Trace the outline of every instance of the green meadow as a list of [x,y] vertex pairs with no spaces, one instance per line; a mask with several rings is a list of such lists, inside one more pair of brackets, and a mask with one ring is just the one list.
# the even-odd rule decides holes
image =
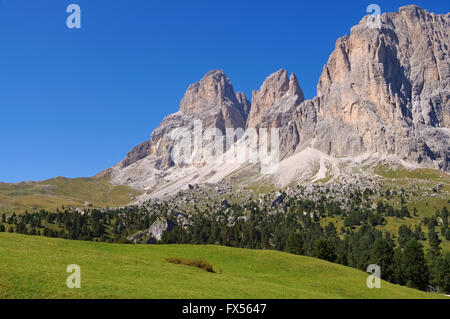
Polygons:
[[[268,250],[253,250],[215,246],[173,245],[137,245],[111,244],[96,242],[72,241],[35,236],[4,233],[0,233],[0,298],[177,298],[199,299],[204,298],[415,298],[448,298],[442,295],[427,293],[381,281],[381,288],[369,289],[366,285],[367,273],[351,268],[317,259]],[[194,260],[204,260],[212,265],[216,273],[185,265],[169,263],[167,258],[184,258]],[[66,279],[71,274],[66,272],[66,267],[71,264],[78,264],[81,269],[81,288],[69,289],[66,285]]]

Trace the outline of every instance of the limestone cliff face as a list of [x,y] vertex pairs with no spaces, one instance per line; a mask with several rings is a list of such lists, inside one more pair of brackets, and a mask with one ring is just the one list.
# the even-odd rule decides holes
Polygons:
[[307,147],[312,147],[333,156],[354,156],[367,152],[376,152],[393,155],[416,162],[433,162],[441,169],[448,170],[450,137],[450,67],[449,48],[450,14],[436,15],[416,6],[401,7],[398,13],[388,13],[381,15],[381,28],[371,28],[367,23],[367,16],[349,34],[337,40],[335,49],[324,68],[318,84],[318,97],[302,102],[302,98],[288,101],[282,98],[288,87],[285,72],[279,71],[268,78],[259,91],[253,94],[253,101],[247,126],[279,126],[282,131],[282,148],[284,157]]
[[226,128],[245,128],[245,125],[250,107],[250,103],[243,92],[235,93],[231,82],[222,70],[216,70],[207,73],[200,81],[190,85],[181,101],[179,112],[169,115],[163,120],[158,128],[154,130],[150,140],[139,145],[129,152],[126,157],[122,162],[122,167],[126,167],[150,155],[158,156],[157,168],[167,168],[173,165],[170,156],[170,152],[174,144],[170,134],[176,128],[184,127],[192,130],[195,119],[201,121],[204,128],[217,127],[224,133]]
[[[336,133],[329,137],[317,131],[316,145],[320,145],[319,149],[326,150],[328,145],[328,152],[335,155],[355,155],[366,151],[397,155],[401,158],[418,162],[436,160],[441,168],[448,169],[449,146],[450,134],[450,67],[449,48],[450,14],[436,15],[416,6],[407,6],[399,9],[399,13],[386,13],[381,16],[381,28],[372,28],[367,25],[367,16],[356,26],[352,28],[350,35],[340,38],[324,69],[319,81],[317,111],[323,126]],[[343,148],[336,140],[348,140],[347,148]],[[341,130],[338,126],[345,126],[346,130]]]

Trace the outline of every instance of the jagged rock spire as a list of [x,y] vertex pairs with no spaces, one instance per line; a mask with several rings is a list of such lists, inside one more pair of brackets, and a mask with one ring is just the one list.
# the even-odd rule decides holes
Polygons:
[[304,99],[304,95],[299,85],[295,74],[292,74],[289,79],[287,70],[281,69],[267,77],[261,86],[259,91],[253,91],[252,98],[252,103],[247,123],[247,127],[255,127],[259,122],[263,116],[272,106],[276,101],[287,94],[297,95],[301,103]]

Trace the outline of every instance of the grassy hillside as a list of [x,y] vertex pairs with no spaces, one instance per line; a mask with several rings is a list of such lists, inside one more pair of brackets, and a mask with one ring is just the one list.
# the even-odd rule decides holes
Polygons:
[[73,179],[60,177],[38,182],[27,182],[11,184],[0,183],[0,211],[5,212],[10,212],[15,211],[19,213],[28,210],[30,211],[43,208],[53,210],[63,205],[75,207],[84,207],[86,202],[92,203],[93,207],[111,207],[125,205],[131,202],[132,196],[139,195],[136,191],[126,186],[118,186],[110,184],[108,175],[99,179],[89,178],[77,178]]
[[[446,298],[445,296],[430,294],[388,283],[383,281],[380,289],[369,289],[366,285],[367,274],[358,270],[316,259],[273,251],[251,250],[212,246],[168,245],[124,245],[64,240],[4,233],[0,233],[0,298]],[[212,273],[193,267],[168,263],[167,258],[203,259],[211,263],[218,272]],[[65,268],[70,264],[78,264],[81,268],[82,287],[78,289],[70,289],[66,287],[65,282],[68,275]]]

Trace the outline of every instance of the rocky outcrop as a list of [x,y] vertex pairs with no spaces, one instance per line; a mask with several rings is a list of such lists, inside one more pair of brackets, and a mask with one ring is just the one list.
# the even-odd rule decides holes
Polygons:
[[154,222],[147,230],[128,236],[127,239],[130,242],[135,244],[139,243],[150,244],[154,244],[161,240],[163,233],[167,230],[171,230],[174,226],[173,222],[165,218],[161,217]]
[[272,207],[275,207],[279,205],[283,202],[284,197],[283,194],[282,194],[278,192],[278,193],[275,194],[275,198],[273,200],[271,204]]

